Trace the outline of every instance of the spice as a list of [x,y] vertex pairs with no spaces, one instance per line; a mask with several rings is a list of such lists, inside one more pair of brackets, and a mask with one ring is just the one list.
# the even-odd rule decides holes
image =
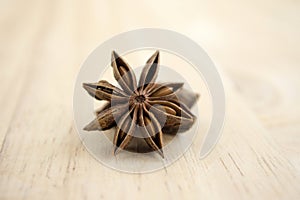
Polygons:
[[96,118],[83,129],[88,131],[101,130],[107,130],[116,127],[116,131],[114,135],[113,143],[115,146],[114,155],[121,149],[125,149],[134,137],[143,138],[152,150],[157,151],[163,158],[163,134],[174,134],[188,130],[193,124],[196,118],[189,110],[197,100],[199,95],[182,88],[184,83],[155,83],[159,69],[159,51],[156,51],[149,59],[143,69],[138,84],[135,74],[130,66],[114,50],[112,53],[112,65],[114,77],[118,82],[122,89],[114,86],[105,80],[101,80],[97,83],[84,83],[83,87],[90,95],[98,100],[108,101],[106,105],[96,112]]

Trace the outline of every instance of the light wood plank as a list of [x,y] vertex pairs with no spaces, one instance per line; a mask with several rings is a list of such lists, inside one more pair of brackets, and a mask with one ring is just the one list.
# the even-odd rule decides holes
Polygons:
[[[299,82],[297,78],[281,67],[271,75],[267,74],[270,68],[262,69],[262,76],[257,78],[257,73],[251,71],[237,70],[241,61],[247,62],[246,55],[242,55],[243,60],[231,61],[222,54],[228,46],[220,41],[221,49],[217,51],[212,39],[224,39],[218,35],[193,35],[209,29],[213,32],[213,27],[204,23],[203,16],[214,16],[219,24],[233,20],[228,12],[223,19],[221,14],[212,15],[209,11],[222,11],[224,6],[214,9],[213,4],[205,4],[199,13],[196,6],[175,2],[157,3],[143,2],[136,5],[135,12],[130,12],[131,4],[125,3],[89,1],[85,2],[61,1],[31,1],[18,7],[13,4],[7,4],[7,10],[1,19],[1,53],[1,67],[0,103],[4,106],[0,114],[0,140],[1,144],[0,161],[0,199],[152,199],[156,198],[169,199],[283,199],[299,199],[300,195],[299,159],[297,155],[299,143],[297,139],[293,140],[289,143],[281,143],[277,138],[285,138],[278,132],[276,138],[269,134],[272,127],[278,128],[286,119],[288,125],[281,129],[289,132],[294,126],[295,139],[299,129],[292,123],[297,123],[298,109],[290,115],[286,111],[284,120],[278,115],[289,107],[285,105],[265,117],[275,106],[265,104],[259,105],[257,101],[246,98],[256,93],[256,88],[249,85],[255,81],[244,79],[252,75],[258,80],[272,80],[276,76],[275,92],[279,88],[279,96],[287,94],[289,86]],[[188,152],[180,159],[168,168],[152,173],[135,175],[118,172],[105,167],[92,158],[82,145],[75,131],[72,116],[72,98],[73,84],[81,62],[96,45],[106,38],[121,31],[147,25],[173,28],[193,37],[206,47],[213,57],[226,73],[222,73],[225,80],[228,106],[226,123],[223,136],[213,153],[204,160],[199,160],[199,146],[201,141],[198,137]],[[244,19],[251,21],[250,11],[254,11],[255,3],[238,4],[245,13]],[[275,73],[286,73],[292,82],[285,87],[276,87],[281,84],[279,75]],[[257,10],[258,16],[269,16],[272,10],[276,10],[280,4],[276,4],[270,8]],[[188,24],[175,9],[182,8],[180,12],[187,14]],[[228,2],[226,11],[235,11],[233,2]],[[253,16],[253,28],[260,27],[257,17]],[[228,29],[227,35],[235,31],[233,21]],[[286,101],[296,105],[293,94]],[[287,151],[281,144],[291,144],[291,150]],[[165,18],[165,8],[174,8],[169,10],[169,16]],[[195,32],[193,25],[199,25]],[[20,22],[12,28],[15,21]],[[284,5],[289,8],[290,2]],[[5,46],[10,46],[7,52]],[[295,58],[294,63],[300,63]],[[251,90],[250,94],[244,91]]]

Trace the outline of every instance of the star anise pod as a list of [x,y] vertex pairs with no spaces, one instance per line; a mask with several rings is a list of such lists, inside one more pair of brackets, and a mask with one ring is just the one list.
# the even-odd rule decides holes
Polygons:
[[163,133],[174,134],[188,130],[193,124],[196,118],[189,110],[196,101],[199,95],[182,88],[183,83],[155,83],[158,74],[159,64],[159,51],[156,51],[149,59],[143,69],[138,83],[137,83],[135,74],[130,66],[114,51],[112,53],[112,61],[111,65],[113,69],[113,73],[115,78],[118,82],[122,89],[114,86],[105,80],[101,80],[96,83],[84,83],[83,86],[90,95],[98,100],[108,101],[106,105],[96,112],[97,117],[83,129],[88,131],[101,130],[107,130],[116,127],[116,130],[113,141],[115,148],[114,153],[116,154],[119,150],[127,147],[133,137],[143,138],[153,151],[157,151],[163,158]]

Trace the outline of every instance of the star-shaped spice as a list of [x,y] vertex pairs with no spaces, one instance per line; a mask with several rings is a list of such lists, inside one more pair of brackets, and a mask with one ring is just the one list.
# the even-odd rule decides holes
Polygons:
[[196,118],[189,110],[197,100],[199,95],[182,88],[183,83],[155,83],[158,74],[159,66],[159,51],[156,51],[149,59],[143,69],[138,83],[137,83],[135,74],[132,69],[114,50],[112,53],[112,65],[114,77],[118,82],[122,89],[114,86],[105,80],[101,80],[97,83],[84,83],[83,87],[90,95],[98,100],[108,101],[106,105],[95,113],[98,116],[83,129],[88,131],[101,130],[107,130],[116,127],[116,130],[113,141],[115,148],[114,153],[116,154],[121,149],[125,149],[134,137],[143,138],[152,150],[157,151],[163,158],[163,134],[174,134],[188,130],[193,124]]

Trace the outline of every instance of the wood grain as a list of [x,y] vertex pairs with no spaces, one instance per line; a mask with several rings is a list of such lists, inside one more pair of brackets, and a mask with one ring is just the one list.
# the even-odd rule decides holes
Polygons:
[[[0,132],[0,199],[154,199],[300,199],[299,118],[299,39],[299,3],[292,1],[267,1],[219,2],[215,3],[190,1],[185,2],[165,1],[124,2],[108,1],[45,1],[31,0],[25,1],[1,1],[0,36],[0,91],[1,95]],[[72,112],[72,101],[73,85],[81,63],[91,50],[98,44],[114,34],[131,29],[146,26],[153,26],[173,29],[189,36],[202,45],[220,68],[226,89],[227,99],[227,117],[223,135],[215,150],[205,160],[199,160],[198,138],[186,154],[171,166],[153,173],[133,175],[119,172],[105,167],[92,158],[81,143],[74,128]]]

